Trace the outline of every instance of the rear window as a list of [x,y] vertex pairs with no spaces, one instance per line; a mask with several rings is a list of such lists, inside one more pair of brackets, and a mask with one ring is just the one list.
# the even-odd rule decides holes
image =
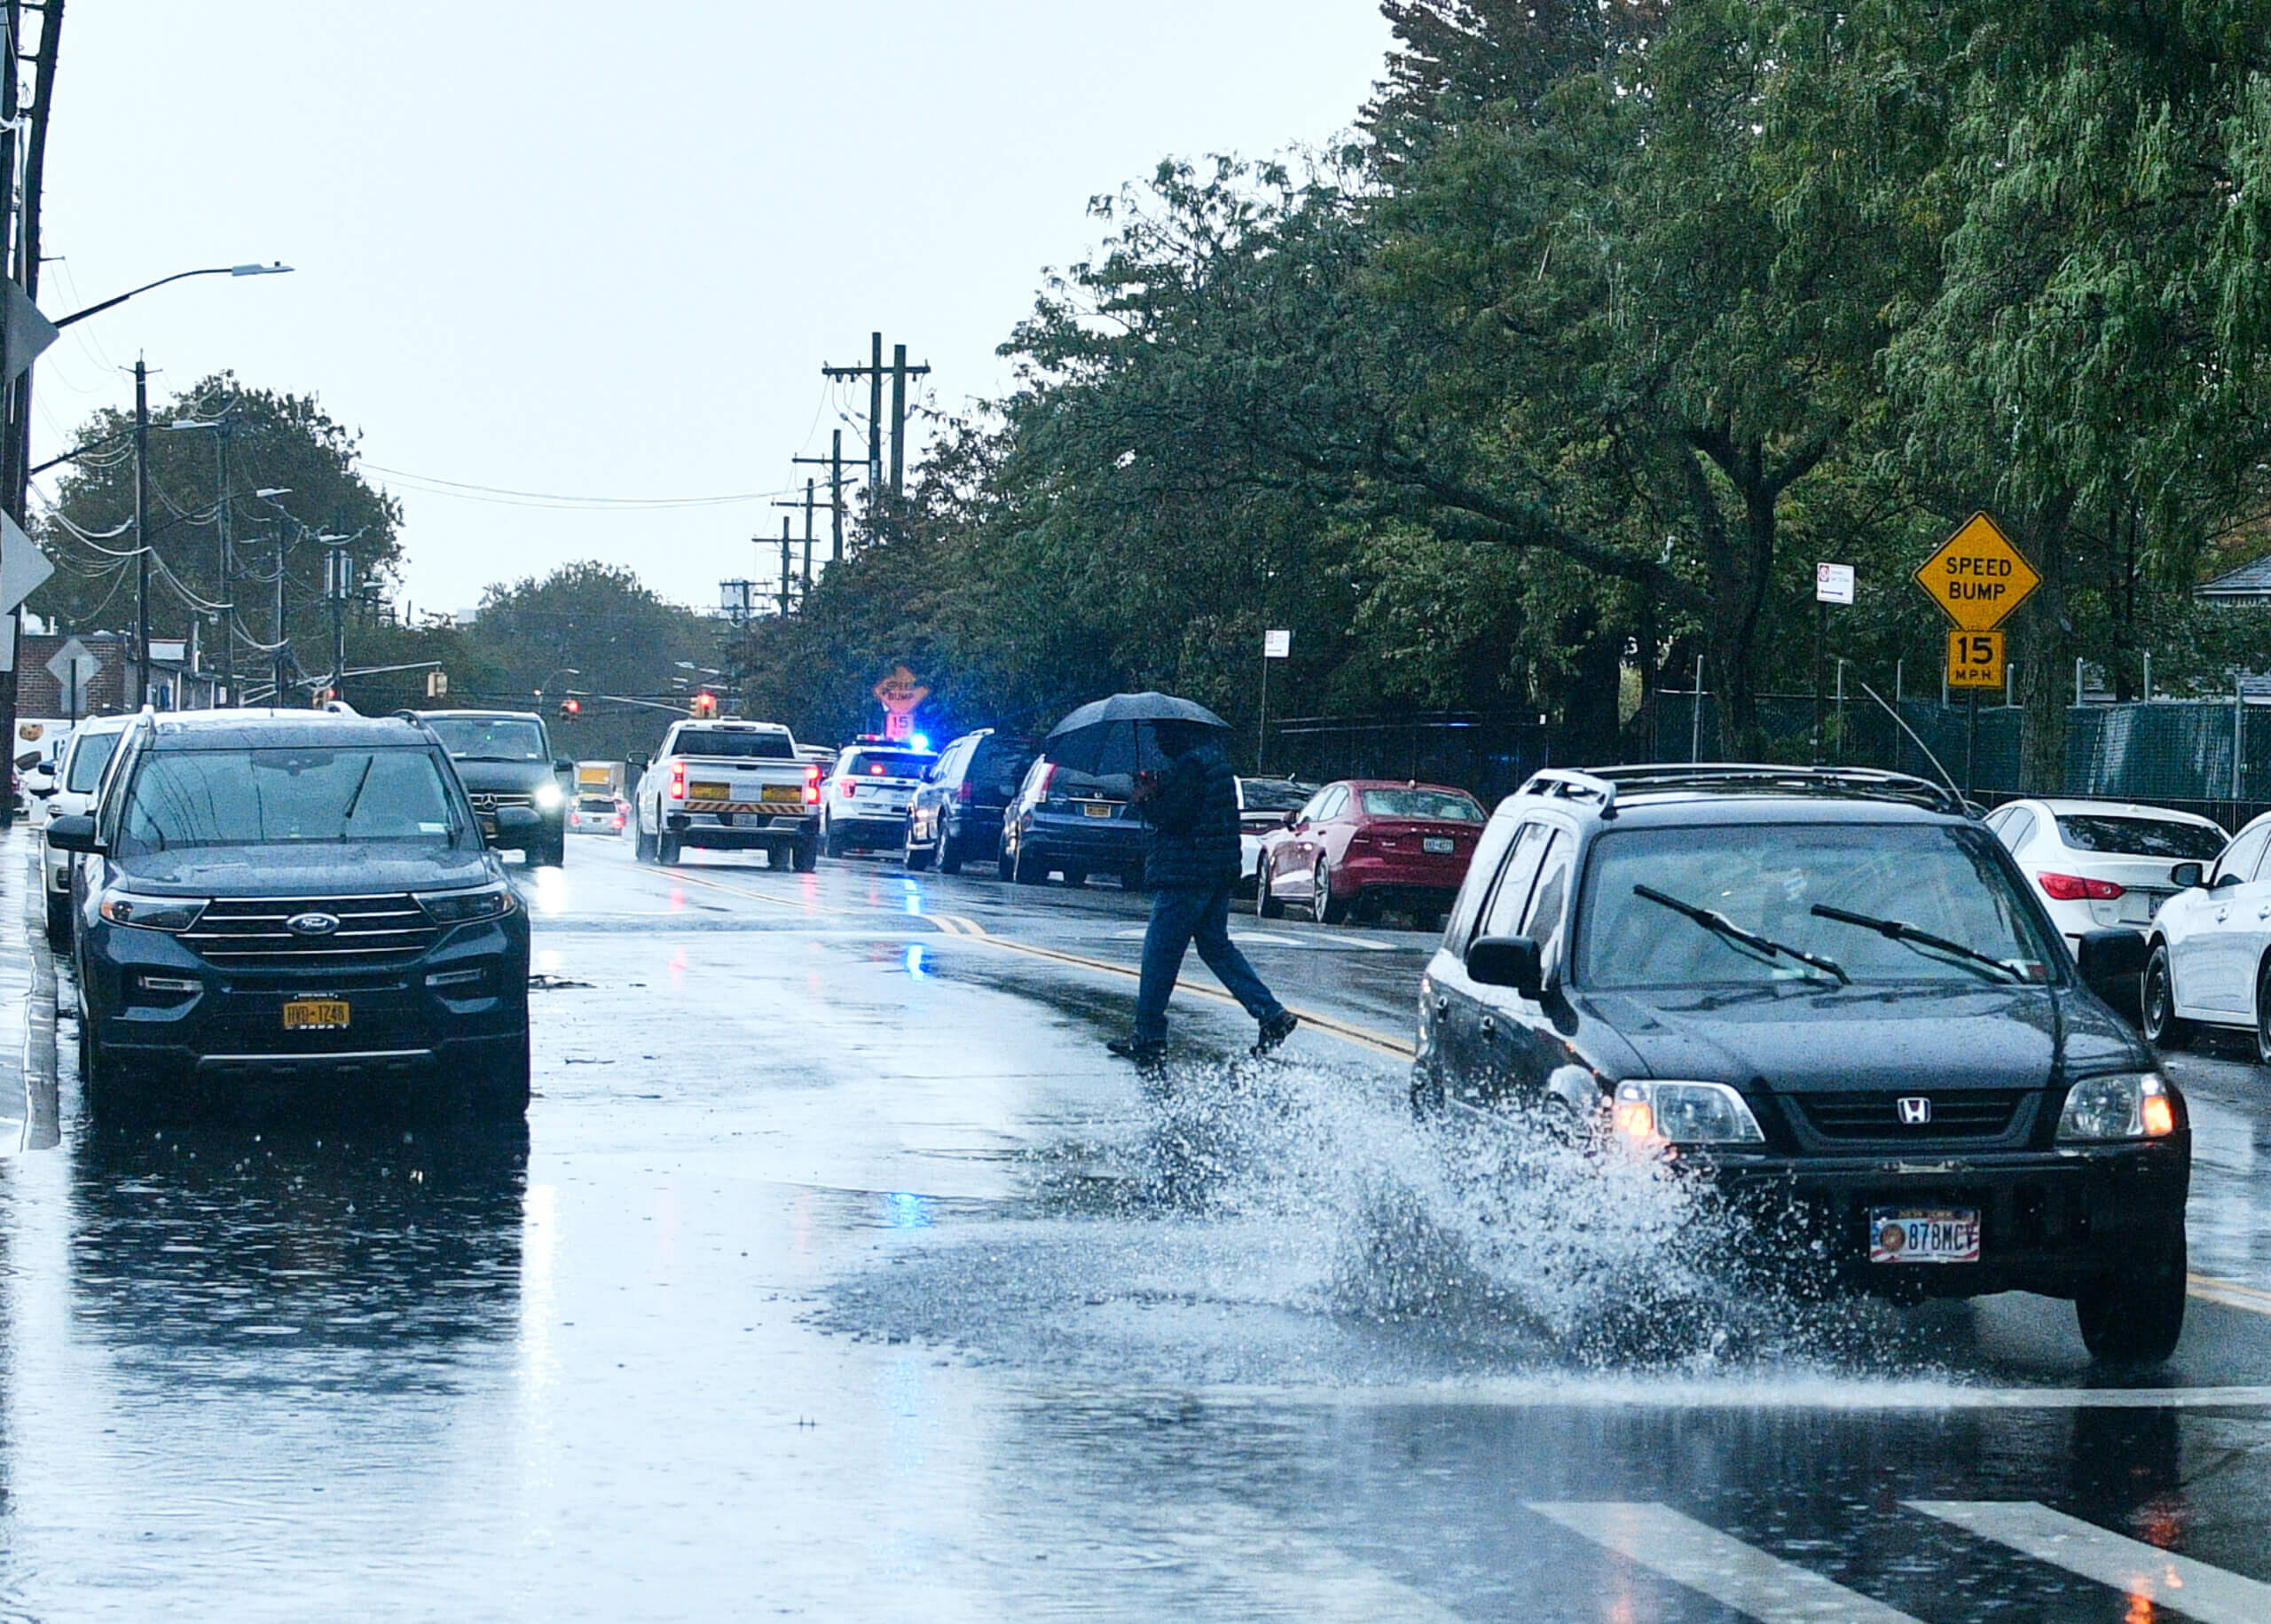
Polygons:
[[2220,829],[2168,820],[2095,814],[2060,814],[2055,820],[2064,845],[2074,850],[2169,859],[2213,862],[2228,842]]
[[1366,815],[1376,818],[1406,819],[1481,824],[1486,819],[1481,804],[1464,793],[1416,788],[1371,788],[1362,791],[1362,802]]
[[102,776],[123,734],[120,732],[80,734],[71,757],[65,788],[74,794],[90,794],[99,787]]
[[1315,785],[1287,781],[1246,779],[1240,781],[1244,808],[1250,812],[1284,812],[1300,810],[1317,790]]
[[782,734],[720,729],[683,729],[677,736],[673,749],[679,755],[726,758],[786,761],[797,759],[790,740]]
[[1023,741],[989,739],[981,743],[966,773],[969,781],[1004,797],[1012,794],[1039,753],[1036,746]]
[[847,753],[838,769],[840,773],[850,776],[921,779],[938,758],[927,753],[880,750],[856,750]]

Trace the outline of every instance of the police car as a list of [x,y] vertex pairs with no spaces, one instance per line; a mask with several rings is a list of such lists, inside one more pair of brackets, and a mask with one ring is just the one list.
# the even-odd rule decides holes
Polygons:
[[904,742],[866,736],[839,751],[822,788],[821,841],[827,855],[841,858],[853,850],[901,849],[905,843],[908,808],[914,794],[939,758],[922,741]]

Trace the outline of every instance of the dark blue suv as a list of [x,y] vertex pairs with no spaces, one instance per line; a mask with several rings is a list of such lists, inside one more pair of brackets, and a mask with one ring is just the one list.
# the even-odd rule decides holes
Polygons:
[[[419,721],[281,710],[142,717],[124,739],[98,817],[55,819],[47,837],[58,848],[85,854],[75,958],[81,1000],[83,1087],[98,1112],[150,1107],[199,1084],[393,1082],[460,1093],[483,1110],[523,1111],[529,1094],[528,922],[439,739]],[[526,807],[497,813],[499,844],[519,845],[541,838],[539,819]]]

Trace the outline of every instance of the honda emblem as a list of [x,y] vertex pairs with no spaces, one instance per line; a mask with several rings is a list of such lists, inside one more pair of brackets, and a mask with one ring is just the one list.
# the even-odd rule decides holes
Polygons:
[[1932,1102],[1927,1096],[1906,1096],[1898,1098],[1897,1104],[1898,1119],[1903,1126],[1918,1126],[1929,1125],[1932,1118]]

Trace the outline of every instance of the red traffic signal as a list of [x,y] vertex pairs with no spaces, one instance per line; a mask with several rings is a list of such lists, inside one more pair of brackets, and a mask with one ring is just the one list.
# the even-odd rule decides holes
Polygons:
[[581,708],[580,699],[570,698],[562,701],[559,708],[559,715],[562,720],[572,720],[580,717]]
[[718,701],[715,694],[702,692],[692,695],[689,705],[689,716],[700,719],[713,719],[718,714]]

